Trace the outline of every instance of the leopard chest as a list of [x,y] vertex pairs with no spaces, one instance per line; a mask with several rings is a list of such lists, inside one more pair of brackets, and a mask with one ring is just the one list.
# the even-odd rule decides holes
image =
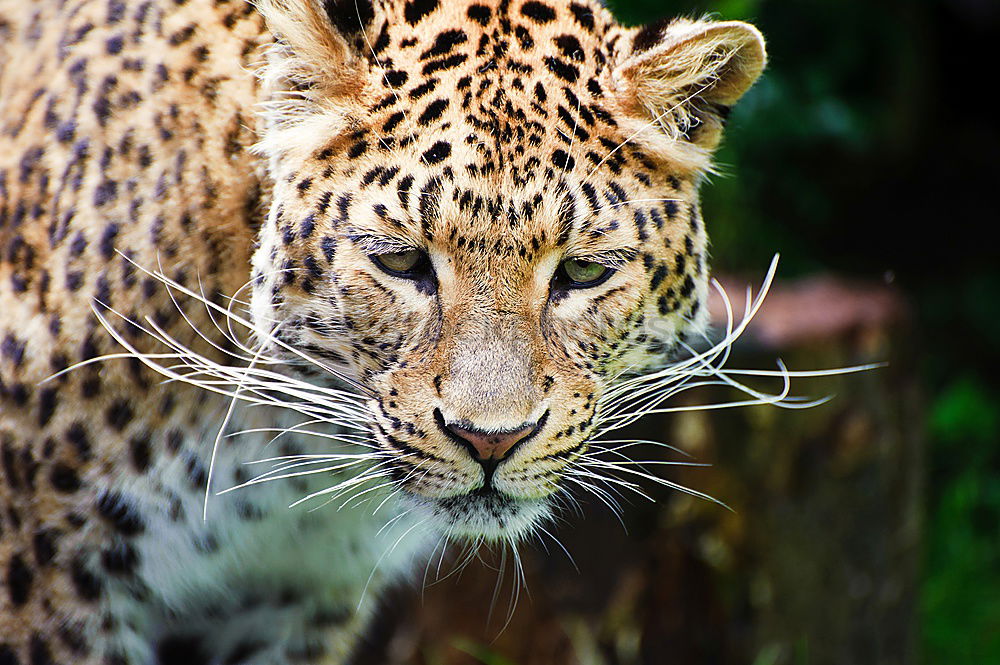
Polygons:
[[[224,660],[247,650],[266,651],[273,644],[285,649],[306,648],[341,630],[356,630],[370,613],[377,588],[406,569],[427,539],[386,492],[372,489],[379,483],[355,483],[362,471],[356,467],[290,478],[277,478],[226,491],[290,462],[255,462],[294,455],[321,455],[331,447],[293,434],[273,442],[274,432],[221,438],[216,448],[219,419],[214,413],[203,426],[187,429],[179,454],[158,458],[145,481],[110,487],[102,495],[125,529],[99,556],[102,570],[109,572],[107,608],[127,628],[111,639],[127,650],[128,641],[156,647],[164,661],[164,650],[187,662]],[[227,428],[230,433],[255,427],[257,418],[233,419]],[[347,491],[324,494],[298,504],[302,498],[344,484]],[[277,476],[285,476],[310,467],[278,468]],[[264,415],[271,427],[283,425],[280,415]],[[211,488],[205,501],[210,468]]]

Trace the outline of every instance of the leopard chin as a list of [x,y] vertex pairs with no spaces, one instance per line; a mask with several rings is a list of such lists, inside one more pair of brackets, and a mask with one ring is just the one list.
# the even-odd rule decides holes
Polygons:
[[547,497],[515,497],[490,487],[478,489],[467,493],[441,498],[426,497],[407,492],[406,502],[410,504],[417,515],[425,519],[452,539],[492,542],[518,542],[531,534],[536,527],[549,519],[552,513],[551,500]]

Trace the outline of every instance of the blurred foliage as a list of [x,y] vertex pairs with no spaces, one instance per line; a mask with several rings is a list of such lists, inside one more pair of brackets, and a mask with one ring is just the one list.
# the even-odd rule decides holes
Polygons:
[[713,241],[714,264],[719,271],[759,272],[774,252],[782,253],[782,277],[826,270],[895,282],[910,300],[920,340],[928,408],[928,484],[921,636],[925,663],[1000,663],[1000,389],[993,374],[1000,365],[1000,264],[994,244],[981,239],[982,229],[996,223],[994,155],[1000,151],[997,123],[979,97],[1000,17],[1000,3],[983,0],[918,1],[808,0],[796,3],[743,0],[695,3],[683,0],[613,0],[610,7],[627,23],[677,15],[749,20],[761,28],[768,40],[770,62],[766,74],[732,113],[727,139],[718,156],[724,172],[704,189],[704,207]]

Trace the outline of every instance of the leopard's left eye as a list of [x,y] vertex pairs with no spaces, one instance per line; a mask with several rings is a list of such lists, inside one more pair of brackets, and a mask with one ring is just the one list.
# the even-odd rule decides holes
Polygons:
[[560,264],[556,277],[557,281],[561,281],[566,288],[587,288],[599,285],[608,279],[616,271],[602,264],[582,259],[568,259]]

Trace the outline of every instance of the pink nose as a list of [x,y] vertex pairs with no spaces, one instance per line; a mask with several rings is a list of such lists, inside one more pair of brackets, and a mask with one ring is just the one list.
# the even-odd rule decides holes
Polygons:
[[447,425],[448,430],[463,441],[470,445],[479,461],[502,460],[518,442],[522,441],[534,433],[537,428],[537,423],[525,425],[513,430],[498,432],[489,432],[481,430],[462,424],[453,423]]

